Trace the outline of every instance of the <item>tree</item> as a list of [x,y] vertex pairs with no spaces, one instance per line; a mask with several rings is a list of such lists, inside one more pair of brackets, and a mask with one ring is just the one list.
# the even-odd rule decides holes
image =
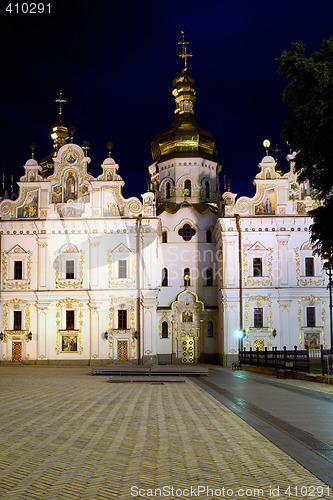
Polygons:
[[332,215],[333,211],[333,198],[331,195],[325,203],[309,213],[313,218],[313,223],[310,227],[311,231],[311,240],[315,253],[323,256],[327,254],[328,256],[332,256],[333,246]]
[[283,135],[292,150],[297,152],[295,160],[295,168],[300,181],[309,180],[312,187],[316,190],[319,200],[323,202],[323,206],[317,208],[309,213],[315,219],[311,229],[311,239],[317,253],[321,254],[328,249],[332,253],[333,244],[330,226],[333,220],[333,37],[327,40],[323,40],[321,50],[313,53],[309,56],[305,56],[305,50],[303,42],[293,43],[291,51],[284,51],[277,61],[279,65],[278,72],[286,75],[289,81],[282,94],[283,101],[289,105],[291,113],[284,125]]

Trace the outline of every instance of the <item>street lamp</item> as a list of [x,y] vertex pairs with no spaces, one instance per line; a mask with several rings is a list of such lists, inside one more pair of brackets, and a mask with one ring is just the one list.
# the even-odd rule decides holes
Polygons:
[[332,252],[329,254],[326,252],[324,252],[323,266],[328,277],[328,284],[327,288],[329,289],[329,300],[330,332],[330,341],[331,349],[333,349],[333,329],[332,324],[333,320],[332,315],[332,267]]
[[235,332],[235,335],[238,340],[239,347],[239,351],[243,349],[242,348],[243,339],[245,336],[245,331],[240,329]]

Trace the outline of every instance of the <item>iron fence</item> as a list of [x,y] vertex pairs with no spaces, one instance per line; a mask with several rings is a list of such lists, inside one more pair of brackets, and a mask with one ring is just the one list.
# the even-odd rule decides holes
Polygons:
[[296,345],[293,350],[287,350],[285,346],[282,350],[277,350],[277,348],[273,348],[272,350],[268,350],[267,347],[263,350],[258,349],[254,350],[251,348],[247,351],[245,347],[242,351],[239,351],[239,358],[240,364],[256,366],[260,367],[283,368],[289,362],[293,362],[294,371],[310,372],[310,360],[309,349],[299,350]]

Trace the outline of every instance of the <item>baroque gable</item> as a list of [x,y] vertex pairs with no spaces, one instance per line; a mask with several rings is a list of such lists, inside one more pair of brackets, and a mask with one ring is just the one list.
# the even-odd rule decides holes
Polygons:
[[50,219],[81,218],[133,217],[137,217],[140,213],[146,216],[156,216],[155,197],[152,192],[143,193],[143,203],[137,197],[124,198],[122,194],[124,183],[122,178],[117,172],[119,167],[112,158],[106,158],[101,166],[104,173],[95,178],[88,171],[88,166],[91,160],[78,145],[71,143],[62,146],[53,160],[54,164],[54,172],[48,177],[42,177],[39,173],[41,169],[35,159],[28,160],[24,167],[26,172],[18,184],[19,188],[19,194],[16,200],[5,199],[0,204],[0,218],[5,219],[33,219],[46,218]]

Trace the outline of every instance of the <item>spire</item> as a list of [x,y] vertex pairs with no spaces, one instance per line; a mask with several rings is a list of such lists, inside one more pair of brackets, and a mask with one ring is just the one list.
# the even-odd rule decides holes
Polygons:
[[52,132],[51,136],[54,141],[54,151],[56,152],[65,144],[67,139],[69,138],[68,133],[68,127],[63,123],[62,118],[62,105],[68,101],[65,99],[62,91],[59,91],[59,96],[53,101],[59,104],[59,118],[56,124],[52,128]]
[[196,100],[195,93],[195,82],[193,76],[188,72],[187,65],[187,59],[193,55],[187,52],[187,47],[189,42],[185,41],[185,36],[182,30],[182,40],[177,44],[182,45],[182,51],[179,57],[183,59],[181,71],[174,77],[173,82],[174,89],[172,92],[175,98],[176,107],[175,114],[189,113],[193,114],[193,104]]
[[205,159],[216,160],[215,139],[213,135],[204,129],[198,126],[195,121],[194,114],[193,105],[196,100],[195,81],[193,77],[188,70],[187,64],[188,58],[193,56],[188,51],[189,42],[185,40],[184,32],[182,30],[182,40],[177,44],[182,46],[182,50],[179,56],[182,60],[182,66],[180,70],[173,79],[173,88],[172,93],[175,99],[176,108],[174,122],[167,128],[155,136],[151,145],[152,155],[154,161],[160,161],[172,158],[200,156]]
[[59,103],[59,120],[62,120],[62,104],[68,102],[68,100],[63,97],[63,93],[60,89],[58,98],[56,99],[55,100],[56,103]]
[[194,56],[190,53],[187,53],[187,46],[189,45],[189,41],[185,41],[185,36],[184,31],[181,31],[182,37],[182,41],[178,42],[178,45],[182,45],[182,53],[178,56],[183,59],[183,67],[186,72],[187,69],[187,58]]

